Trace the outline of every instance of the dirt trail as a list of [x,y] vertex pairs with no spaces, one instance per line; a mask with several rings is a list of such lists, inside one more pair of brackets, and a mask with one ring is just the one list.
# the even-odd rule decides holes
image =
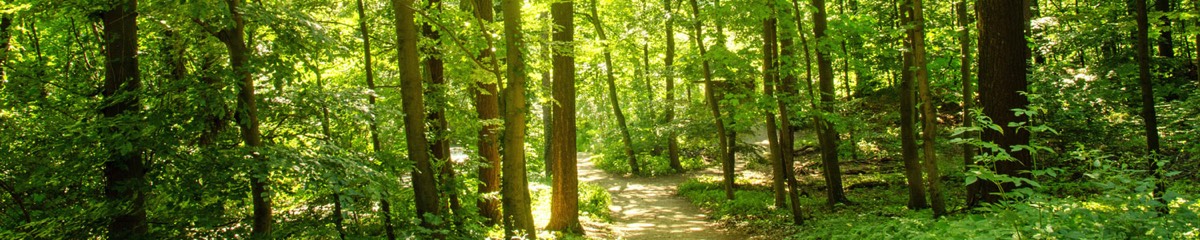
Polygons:
[[612,228],[617,238],[626,239],[690,239],[735,240],[746,239],[745,235],[721,230],[714,223],[707,221],[707,216],[702,210],[685,199],[675,195],[677,185],[688,178],[684,175],[678,175],[655,177],[626,177],[609,174],[595,167],[587,153],[579,153],[579,172],[581,181],[597,184],[607,189],[612,197],[612,203],[609,208],[613,218]]

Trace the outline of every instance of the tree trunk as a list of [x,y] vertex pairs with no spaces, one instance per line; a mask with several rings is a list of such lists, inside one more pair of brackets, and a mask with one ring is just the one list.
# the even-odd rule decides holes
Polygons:
[[[1138,28],[1137,37],[1137,58],[1139,69],[1139,82],[1141,93],[1142,106],[1141,115],[1143,119],[1148,151],[1152,156],[1159,153],[1160,146],[1154,94],[1153,89],[1152,75],[1150,73],[1150,63],[1148,33],[1149,29],[1147,11],[1146,5],[1144,1],[1136,1],[1135,7],[1137,14],[1137,24]],[[1153,157],[1149,157],[1148,164],[1149,171],[1159,178],[1153,191],[1153,196],[1156,200],[1161,201],[1162,195],[1165,190],[1165,186],[1161,181],[1162,174],[1158,174],[1159,167],[1156,161],[1159,158]],[[1164,49],[1170,49],[1169,37],[1166,41],[1168,45],[1164,48],[1162,40],[1160,37],[1160,56]],[[1164,29],[1164,34],[1167,34]]]
[[258,163],[251,175],[251,188],[254,220],[252,234],[258,238],[267,238],[271,236],[273,220],[271,204],[268,191],[269,171],[266,167],[267,158],[256,152],[262,145],[257,112],[254,81],[251,75],[252,71],[248,65],[248,58],[249,50],[246,43],[244,19],[241,10],[242,0],[226,0],[232,23],[231,28],[225,28],[215,33],[216,37],[222,41],[228,50],[231,66],[239,80],[239,87],[235,119],[241,132],[241,137],[246,147],[255,152],[253,155]]
[[[822,117],[818,125],[820,148],[822,154],[823,174],[826,182],[827,204],[831,209],[836,203],[846,203],[850,202],[845,196],[842,184],[840,167],[838,161],[838,135],[830,119]],[[827,50],[820,48],[816,48],[818,66],[820,95],[820,107],[822,112],[829,114],[834,112],[833,106],[835,99],[833,76],[832,61]],[[826,37],[827,22],[825,0],[812,0],[814,7],[818,10],[813,14],[814,33],[815,39],[821,39]]]
[[1171,27],[1171,19],[1166,15],[1172,12],[1171,0],[1154,0],[1155,10],[1163,14],[1160,18],[1161,24],[1158,26],[1160,30],[1160,34],[1157,40],[1158,56],[1165,58],[1174,58],[1175,54],[1173,50],[1173,43]]
[[505,92],[505,105],[504,149],[502,193],[503,197],[505,230],[507,238],[515,237],[514,232],[528,239],[536,239],[536,230],[533,224],[527,178],[524,147],[526,122],[526,100],[525,95],[526,77],[524,61],[522,53],[525,49],[525,44],[522,36],[521,23],[521,14],[522,0],[503,0],[502,5],[504,28],[504,36],[506,40],[507,84]]
[[[962,97],[962,127],[969,128],[973,126],[974,118],[971,113],[974,106],[974,93],[971,72],[971,65],[973,62],[971,58],[970,33],[971,25],[967,10],[967,4],[966,0],[961,0],[954,3],[958,26],[960,51],[960,81],[962,85],[961,93]],[[963,144],[963,152],[964,170],[973,163],[974,156],[978,150],[976,147],[970,144]],[[976,135],[972,133],[964,133],[963,138],[976,138]]]
[[664,60],[666,81],[665,92],[665,114],[663,126],[667,126],[668,136],[668,157],[671,168],[677,172],[684,172],[679,156],[679,147],[677,139],[677,132],[673,125],[676,104],[674,96],[675,72],[674,66],[675,48],[674,22],[675,18],[671,9],[673,0],[664,0],[664,8],[668,18],[665,24],[666,33],[664,34],[666,41],[666,51]]
[[[373,153],[380,154],[383,150],[379,136],[378,124],[374,114],[376,101],[376,87],[374,81],[374,77],[370,37],[370,33],[367,22],[367,15],[365,14],[364,5],[362,0],[357,0],[357,9],[359,20],[359,30],[363,40],[363,48],[364,72],[367,86],[371,93],[367,95],[369,108],[372,113],[368,120],[368,129]],[[395,239],[395,236],[390,216],[390,205],[385,197],[380,199],[384,218],[384,226],[387,238],[391,240]]]
[[625,147],[624,151],[626,155],[629,166],[633,175],[641,175],[640,167],[633,149],[633,145],[624,114],[621,109],[615,83],[615,78],[613,72],[614,65],[612,64],[611,55],[611,50],[609,46],[608,39],[603,27],[603,23],[597,10],[597,2],[592,0],[591,11],[592,22],[596,29],[599,38],[604,45],[604,53],[606,80],[609,96],[610,103],[617,121],[623,142]]
[[[789,71],[779,71],[779,78],[777,103],[779,110],[780,129],[779,134],[779,149],[780,156],[777,168],[782,171],[782,179],[786,181],[788,196],[791,202],[790,208],[793,219],[793,224],[801,225],[807,217],[799,201],[799,189],[798,182],[795,176],[795,163],[794,152],[795,138],[794,133],[800,128],[794,122],[791,106],[795,106],[799,98],[795,86],[797,77]],[[782,34],[779,38],[779,56],[776,60],[780,63],[787,63],[784,58],[794,59],[795,46],[793,46],[795,36],[800,33],[800,25],[794,26],[798,29],[794,33],[786,20],[784,24],[778,24]],[[798,4],[793,0],[792,14],[786,14],[787,10],[779,11],[779,16],[789,16],[793,18],[799,18]],[[776,66],[784,66],[787,64],[780,64]],[[797,25],[802,23],[796,20]],[[776,176],[776,181],[781,180]]]
[[[770,161],[772,168],[772,186],[774,198],[774,204],[776,208],[784,208],[786,205],[786,182],[783,169],[785,166],[781,159],[781,149],[779,139],[779,130],[776,124],[776,118],[773,111],[769,108],[765,108],[763,111],[765,118]],[[763,20],[763,30],[762,34],[763,46],[762,45],[763,58],[762,62],[763,68],[763,94],[766,99],[775,99],[774,92],[775,83],[779,72],[776,58],[777,36],[776,30],[777,20],[773,14]],[[773,1],[768,1],[767,4],[770,12],[774,12],[774,6]],[[785,124],[784,129],[789,130],[787,126]]]
[[[583,229],[579,221],[577,155],[576,143],[575,86],[575,72],[574,59],[571,51],[553,51],[553,85],[554,113],[553,125],[555,129],[551,138],[551,151],[552,157],[555,162],[553,171],[555,176],[552,180],[551,215],[547,230],[560,231],[576,234],[583,234]],[[574,48],[573,40],[574,38],[573,1],[560,1],[551,4],[551,11],[554,25],[562,28],[555,28],[553,35],[554,44],[560,47]]]
[[[715,89],[716,85],[713,81],[709,58],[703,58],[702,62],[703,76],[705,80],[705,87],[704,92],[707,104],[711,111],[716,126],[719,149],[718,151],[722,160],[722,167],[725,176],[724,187],[726,199],[734,200],[734,181],[728,177],[732,174],[732,167],[733,159],[731,159],[732,154],[728,153],[730,142],[728,141],[726,128],[721,116],[720,107],[715,95]],[[695,20],[693,27],[693,40],[701,56],[705,56],[707,51],[703,43],[703,37],[701,28],[702,24],[697,0],[689,0]]]
[[915,79],[918,83],[923,113],[922,132],[924,151],[924,164],[928,182],[927,185],[934,218],[940,217],[946,214],[944,196],[941,191],[940,174],[937,164],[937,160],[934,143],[937,132],[936,119],[936,112],[933,105],[926,61],[923,8],[921,0],[912,0],[912,21],[915,26],[911,32],[913,36],[913,62],[916,68]]
[[[447,105],[446,82],[444,75],[444,64],[438,46],[428,45],[423,51],[428,55],[424,60],[425,72],[428,76],[430,85],[423,93],[432,106],[425,121],[430,122],[428,131],[432,133],[431,148],[433,164],[440,166],[438,181],[435,185],[440,193],[444,193],[447,197],[445,205],[451,211],[446,214],[452,214],[451,220],[457,228],[462,225],[462,208],[457,192],[457,182],[453,163],[451,159],[448,123],[445,114],[445,106]],[[422,24],[422,35],[435,43],[440,42],[440,34],[433,30],[433,26],[427,22]],[[441,10],[441,4],[440,0],[430,0],[426,11]]]
[[[915,130],[915,102],[913,81],[914,67],[912,51],[904,51],[903,56],[903,69],[899,86],[900,108],[900,119],[902,154],[909,193],[908,208],[912,210],[924,209],[929,207],[926,197],[922,167],[918,158],[917,146]],[[902,13],[902,21],[906,23],[912,23],[912,6],[910,1],[902,1],[900,9]],[[909,28],[904,42],[907,49],[912,49],[913,44],[914,28]]]
[[[139,76],[137,53],[138,49],[137,32],[137,0],[124,0],[119,1],[108,10],[101,13],[104,26],[103,34],[106,58],[105,65],[105,79],[102,91],[105,103],[101,110],[104,118],[117,122],[108,129],[110,134],[119,136],[107,147],[111,158],[105,161],[104,168],[105,184],[104,188],[105,198],[112,208],[116,209],[108,224],[108,239],[137,239],[144,238],[148,228],[146,219],[145,198],[146,181],[144,176],[147,171],[138,133],[138,125],[135,121],[140,118],[141,107],[140,100],[140,93],[142,86]],[[5,49],[7,49],[7,35],[5,37]]]
[[[8,57],[11,35],[10,29],[12,22],[12,18],[6,14],[2,14],[0,17],[0,79],[4,79],[6,75],[6,65]],[[0,81],[0,89],[3,89],[4,85],[4,81]]]
[[[479,130],[477,143],[478,151],[486,166],[478,168],[478,176],[479,180],[478,191],[481,195],[500,192],[500,182],[501,158],[499,148],[500,127],[494,124],[487,124],[500,118],[499,107],[499,97],[498,84],[502,79],[498,72],[499,65],[492,51],[491,40],[489,39],[489,47],[480,51],[477,59],[482,60],[491,59],[493,69],[496,73],[496,79],[491,81],[485,80],[476,81],[475,85],[472,89],[476,111],[480,120],[485,123]],[[485,219],[484,224],[488,226],[494,226],[502,222],[499,198],[479,198],[477,203],[480,213]],[[469,6],[475,17],[482,25],[494,21],[494,14],[491,0],[464,0],[464,6]]]
[[[1008,127],[1008,123],[1029,121],[1026,116],[1015,116],[1010,109],[1027,107],[1029,100],[1020,93],[1028,90],[1027,70],[1030,51],[1027,45],[1025,26],[1028,20],[1024,17],[1028,7],[1021,4],[1014,4],[1006,0],[982,0],[977,3],[980,30],[979,39],[979,97],[983,106],[984,114],[1001,127],[1002,131],[984,130],[982,134],[982,141],[994,143],[1003,149],[1010,149],[1014,145],[1028,145],[1030,132]],[[998,193],[1010,191],[1015,186],[1011,183],[1000,186],[988,181],[982,180],[971,184],[973,195],[968,195],[968,206],[973,207],[983,202],[994,203],[1002,200]],[[1028,177],[1022,171],[1033,165],[1028,151],[1017,151],[1010,153],[1016,161],[1000,161],[995,163],[994,170],[998,173],[1018,177]]]
[[430,158],[430,148],[426,134],[426,110],[423,97],[423,80],[421,74],[417,45],[419,40],[414,20],[413,0],[392,0],[395,17],[395,24],[398,47],[397,56],[400,73],[402,105],[404,113],[404,119],[405,138],[407,145],[408,158],[415,163],[412,174],[416,214],[420,220],[422,227],[436,231],[442,227],[430,221],[429,217],[441,215],[442,204],[436,185],[434,168]]

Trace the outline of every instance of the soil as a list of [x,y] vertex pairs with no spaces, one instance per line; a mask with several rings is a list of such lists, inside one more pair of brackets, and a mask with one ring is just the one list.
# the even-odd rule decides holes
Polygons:
[[579,153],[579,172],[581,181],[597,184],[607,189],[612,198],[610,209],[613,221],[610,227],[614,236],[604,236],[604,238],[631,239],[698,239],[721,240],[740,240],[748,238],[740,233],[723,230],[708,219],[708,215],[701,209],[682,197],[676,195],[676,187],[687,179],[688,175],[674,175],[654,177],[632,177],[609,174],[595,167],[586,153]]

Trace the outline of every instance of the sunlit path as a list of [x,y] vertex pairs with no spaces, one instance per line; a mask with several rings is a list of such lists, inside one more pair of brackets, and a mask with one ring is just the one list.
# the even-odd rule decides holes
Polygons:
[[590,155],[586,153],[579,153],[579,170],[581,182],[595,183],[607,189],[612,197],[612,203],[609,208],[613,217],[612,228],[620,239],[744,239],[743,235],[720,230],[714,223],[708,221],[703,211],[683,198],[675,195],[677,185],[687,179],[683,175],[678,175],[655,177],[626,177],[609,174],[597,169],[590,160]]

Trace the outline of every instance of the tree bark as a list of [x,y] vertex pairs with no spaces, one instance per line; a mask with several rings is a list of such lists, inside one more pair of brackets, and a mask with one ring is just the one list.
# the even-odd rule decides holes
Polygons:
[[[436,44],[427,45],[423,52],[428,55],[424,60],[425,72],[429,78],[429,87],[425,89],[423,93],[432,106],[426,119],[431,137],[432,162],[440,169],[435,185],[440,193],[445,193],[447,202],[443,203],[450,211],[446,214],[451,214],[451,220],[457,228],[462,225],[462,207],[458,196],[456,174],[454,167],[454,163],[451,159],[448,123],[445,114],[445,106],[447,105],[446,82],[444,75],[444,63],[437,45],[440,41],[440,35],[429,22],[424,22],[421,27],[422,35]],[[441,10],[441,0],[430,0],[426,11]]]
[[618,93],[617,93],[613,71],[615,67],[612,62],[611,57],[611,49],[610,49],[607,36],[604,30],[603,23],[597,10],[598,6],[596,1],[592,0],[591,11],[592,22],[602,43],[604,44],[603,55],[604,53],[606,80],[608,90],[609,100],[616,118],[625,148],[624,149],[629,166],[633,175],[641,175],[640,168],[633,146],[630,133],[627,124],[626,119],[620,106]]
[[928,180],[927,185],[934,218],[940,217],[946,214],[944,196],[941,191],[940,174],[937,164],[937,158],[934,145],[937,132],[936,119],[937,114],[934,108],[931,93],[926,60],[925,45],[923,8],[921,0],[912,0],[912,20],[914,24],[913,35],[913,62],[916,68],[915,79],[918,83],[923,113],[922,130],[925,172]]
[[[1137,27],[1137,60],[1139,68],[1139,81],[1141,96],[1141,116],[1144,122],[1144,127],[1147,143],[1147,149],[1150,155],[1158,154],[1160,149],[1160,136],[1157,129],[1158,126],[1155,105],[1155,101],[1153,89],[1153,80],[1150,71],[1150,59],[1148,34],[1149,28],[1146,3],[1143,1],[1135,1]],[[1159,168],[1156,157],[1150,157],[1147,162],[1149,171],[1159,178],[1153,191],[1153,196],[1156,200],[1161,201],[1162,195],[1165,190],[1165,186],[1161,181],[1162,175],[1157,173]],[[1168,36],[1166,48],[1164,48],[1162,40],[1160,37],[1160,55],[1163,53],[1164,49],[1170,49]]]
[[[954,3],[959,33],[960,57],[960,81],[962,85],[961,91],[962,99],[962,127],[969,128],[974,125],[974,116],[971,114],[974,107],[974,93],[972,79],[971,65],[973,62],[971,54],[970,35],[970,24],[971,18],[968,16],[966,0],[961,0]],[[971,165],[978,149],[974,146],[970,144],[963,144],[963,152],[964,170]],[[978,137],[973,133],[964,133],[963,138],[973,138]]]
[[[1010,149],[1014,145],[1028,145],[1030,136],[1028,131],[1020,131],[1007,125],[1012,122],[1028,122],[1027,116],[1015,116],[1010,109],[1027,107],[1029,100],[1020,93],[1028,90],[1028,82],[1026,78],[1030,51],[1027,45],[1025,26],[1028,21],[1024,16],[1029,7],[1006,0],[980,0],[977,4],[980,32],[979,37],[979,97],[983,106],[984,114],[1001,127],[1002,131],[996,131],[985,128],[981,136],[983,141],[997,144],[1001,149]],[[995,194],[1009,191],[1015,186],[1011,184],[997,185],[984,179],[969,186],[976,189],[968,196],[968,207],[974,207],[983,202],[993,203],[1001,201],[1001,197]],[[997,173],[1017,177],[1028,177],[1022,171],[1033,165],[1028,151],[1017,151],[1009,154],[1016,160],[995,162],[994,169]]]
[[[794,225],[802,225],[807,217],[807,215],[799,202],[799,184],[795,176],[795,161],[794,154],[795,138],[794,133],[800,128],[794,123],[793,114],[790,108],[796,106],[799,95],[795,88],[797,77],[790,71],[779,71],[779,78],[777,103],[779,111],[780,128],[779,135],[779,151],[780,155],[777,169],[782,170],[782,179],[786,181],[788,196],[791,202],[790,208]],[[795,46],[793,46],[795,36],[801,33],[800,25],[795,26],[796,32],[792,31],[793,27],[786,24],[777,24],[783,37],[779,37],[779,57],[775,60],[781,63],[776,67],[783,70],[782,66],[790,66],[783,58],[794,59]],[[798,4],[793,0],[793,8],[790,15],[787,10],[777,12],[779,16],[789,16],[795,19],[799,18]],[[802,22],[796,20],[798,25]],[[777,176],[776,181],[780,180]]]
[[556,26],[553,36],[555,47],[553,53],[553,91],[552,96],[556,104],[553,105],[553,125],[555,129],[551,137],[551,157],[555,163],[553,171],[555,176],[552,180],[551,215],[547,230],[560,231],[576,234],[583,234],[583,229],[579,221],[578,196],[578,180],[576,139],[575,88],[575,70],[573,54],[574,24],[574,1],[559,1],[551,4],[551,15]]
[[[902,154],[909,193],[908,208],[912,210],[924,209],[929,207],[926,196],[922,166],[918,157],[915,129],[915,98],[913,94],[915,90],[913,84],[914,67],[912,51],[904,51],[903,56],[903,69],[899,86],[900,108],[900,119]],[[900,7],[902,19],[906,26],[912,22],[912,2],[904,0]],[[904,41],[906,48],[913,49],[913,39],[915,28],[907,28],[907,36]]]
[[[500,192],[500,182],[501,158],[499,148],[499,140],[500,130],[498,125],[489,123],[500,119],[499,106],[499,96],[498,85],[501,78],[498,72],[495,80],[478,80],[472,89],[476,111],[479,119],[484,123],[479,130],[477,143],[478,151],[486,166],[477,168],[480,183],[477,191],[482,195]],[[485,219],[484,224],[488,226],[494,226],[502,222],[499,198],[480,198],[477,203],[480,213]],[[465,0],[464,6],[469,6],[475,17],[482,24],[494,22],[494,12],[491,0]],[[491,59],[493,70],[499,67],[492,51],[491,42],[489,38],[489,47],[480,51],[477,60]]]
[[252,77],[252,69],[248,66],[248,55],[251,51],[247,48],[243,13],[241,9],[242,0],[226,0],[232,26],[225,28],[214,33],[216,37],[222,41],[228,50],[231,66],[239,80],[239,87],[235,119],[241,132],[241,137],[246,147],[253,151],[253,156],[257,163],[251,175],[251,188],[253,208],[253,225],[252,235],[258,238],[270,238],[272,230],[273,218],[268,186],[269,178],[269,170],[266,166],[267,159],[256,151],[263,146],[257,113],[254,81]]
[[505,120],[504,137],[502,193],[503,197],[505,231],[507,238],[515,237],[514,232],[528,239],[536,239],[536,230],[533,224],[528,186],[524,147],[526,122],[526,100],[525,95],[526,77],[524,61],[522,53],[525,48],[521,27],[521,14],[522,0],[502,0],[502,6],[504,29],[504,36],[506,40],[507,84],[505,92]]
[[[772,14],[763,20],[762,38],[763,42],[762,50],[763,54],[762,66],[763,80],[763,96],[768,99],[775,100],[774,90],[778,73],[778,63],[776,59],[777,51],[777,35],[776,31],[777,19],[774,14],[775,7],[773,0],[767,0],[767,6]],[[772,185],[774,200],[774,204],[776,208],[784,208],[786,205],[786,182],[783,169],[785,166],[781,156],[782,152],[780,145],[779,131],[774,113],[769,107],[763,110],[765,117],[770,162],[772,167]],[[784,129],[788,130],[785,124]]]
[[395,17],[395,24],[398,47],[397,56],[400,73],[402,105],[405,114],[404,119],[405,139],[407,143],[408,158],[415,163],[412,172],[412,181],[414,192],[416,213],[421,222],[422,227],[436,231],[442,227],[427,218],[442,215],[441,208],[440,194],[437,189],[433,165],[430,159],[430,148],[426,133],[426,110],[423,96],[423,87],[417,45],[419,40],[414,20],[413,0],[392,0]]
[[1169,14],[1172,10],[1172,1],[1168,0],[1154,0],[1155,10],[1163,14],[1160,18],[1161,23],[1159,26],[1160,34],[1157,40],[1158,56],[1165,58],[1174,58],[1175,54],[1173,48],[1173,43],[1171,27],[1171,19],[1165,14]]
[[[372,113],[368,119],[368,129],[373,153],[378,154],[382,153],[383,149],[379,136],[378,125],[375,112],[376,104],[376,86],[374,82],[374,77],[371,48],[370,33],[367,22],[368,17],[365,13],[364,5],[362,0],[357,0],[357,11],[359,19],[359,31],[362,36],[363,42],[363,48],[364,72],[367,86],[371,93],[367,96],[369,108]],[[393,226],[390,215],[390,205],[385,197],[380,199],[384,218],[384,226],[387,239],[392,240],[396,238],[394,233]]]
[[707,50],[703,43],[702,25],[699,8],[697,0],[689,0],[694,18],[693,33],[692,37],[702,59],[703,76],[705,80],[705,87],[704,92],[706,101],[713,116],[716,128],[719,147],[718,151],[722,160],[722,168],[725,176],[724,187],[726,199],[734,200],[734,183],[730,176],[732,176],[732,154],[728,152],[731,143],[728,140],[726,127],[722,119],[719,103],[715,95],[715,90],[716,84],[713,80],[710,64],[710,60],[706,58]]
[[[110,8],[100,14],[104,25],[103,33],[106,58],[105,65],[105,79],[102,91],[105,103],[100,110],[105,119],[116,122],[108,130],[110,134],[119,136],[107,146],[110,156],[105,162],[104,167],[105,184],[104,188],[105,198],[115,211],[108,224],[108,239],[143,239],[148,229],[146,220],[145,197],[146,182],[145,175],[147,171],[140,142],[138,122],[141,113],[140,94],[142,86],[139,76],[137,53],[138,48],[137,21],[138,13],[136,0],[120,0]],[[7,29],[5,29],[5,47],[7,50]]]
[[[836,203],[846,203],[850,202],[845,196],[842,184],[840,167],[838,161],[838,135],[832,122],[826,117],[822,117],[818,125],[820,148],[822,154],[823,174],[826,182],[827,204],[831,209]],[[833,78],[832,60],[827,50],[816,48],[820,94],[820,109],[825,114],[830,114],[834,112],[833,105],[835,101],[835,92]],[[817,10],[813,16],[814,30],[815,39],[821,39],[826,37],[827,22],[825,0],[812,0],[814,6]]]
[[668,152],[668,156],[670,167],[677,172],[684,172],[679,156],[679,147],[677,139],[677,132],[673,126],[676,102],[674,93],[675,77],[674,60],[675,56],[674,13],[671,8],[674,0],[664,0],[664,10],[667,14],[668,18],[665,24],[666,33],[664,34],[666,43],[666,51],[664,60],[666,81],[665,92],[665,113],[663,126],[667,126],[668,138],[667,136]]

